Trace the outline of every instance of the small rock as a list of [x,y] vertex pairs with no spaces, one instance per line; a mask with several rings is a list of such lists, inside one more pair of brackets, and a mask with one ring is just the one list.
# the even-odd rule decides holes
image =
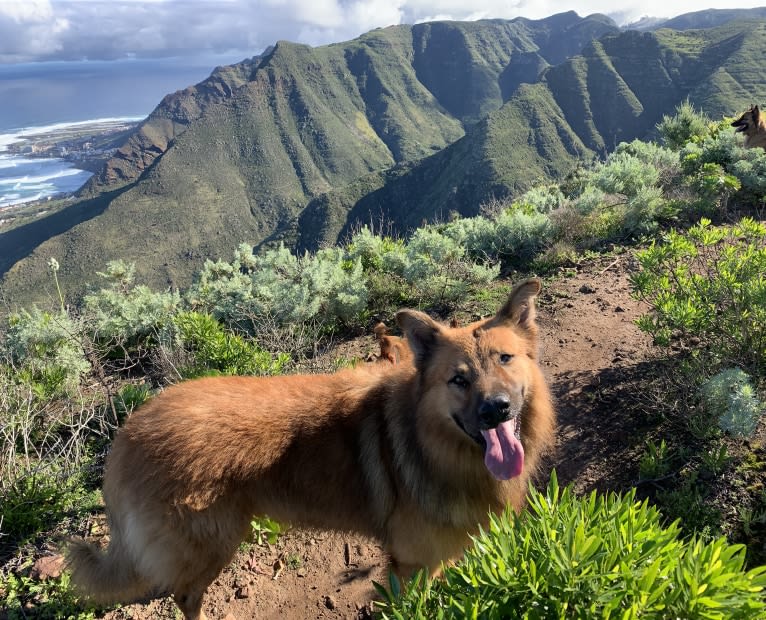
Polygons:
[[324,597],[324,603],[327,608],[331,610],[335,610],[337,607],[337,603],[334,597],[328,595]]
[[588,284],[584,284],[579,288],[579,292],[583,293],[584,294],[592,294],[596,292],[596,289],[591,286]]
[[307,574],[305,569],[304,568],[300,568],[297,572],[297,576],[300,578],[304,578],[306,575]]
[[614,312],[617,313],[624,313],[625,311],[625,309],[624,308],[620,306],[616,306],[614,309]]
[[54,579],[60,576],[64,567],[64,557],[60,555],[55,555],[51,556],[45,556],[38,559],[34,564],[29,575],[33,578],[44,581],[50,578]]
[[245,586],[246,587],[239,588],[236,593],[236,598],[241,599],[245,599],[249,598],[249,587]]

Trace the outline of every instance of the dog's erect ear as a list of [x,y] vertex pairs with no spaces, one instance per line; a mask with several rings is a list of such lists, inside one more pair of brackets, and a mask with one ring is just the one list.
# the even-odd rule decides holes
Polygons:
[[409,345],[414,354],[417,367],[421,367],[430,356],[434,349],[443,328],[425,313],[413,310],[400,310],[396,315],[397,323],[406,336]]
[[752,107],[752,109],[753,119],[755,123],[758,123],[760,113],[758,105],[756,105]]
[[523,329],[531,332],[535,332],[535,324],[536,314],[535,299],[542,289],[542,285],[540,280],[536,278],[532,278],[518,284],[513,289],[508,300],[492,321],[503,324],[509,324],[517,325]]

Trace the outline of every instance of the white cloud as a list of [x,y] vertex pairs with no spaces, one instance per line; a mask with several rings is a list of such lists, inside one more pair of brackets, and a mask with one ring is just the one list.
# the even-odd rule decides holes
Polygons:
[[[670,16],[707,7],[693,0],[660,1],[656,0],[623,0],[617,9],[614,0],[422,0],[0,0],[0,62],[64,59],[109,59],[130,56],[163,56],[229,52],[241,52],[243,56],[252,55],[278,40],[284,39],[316,45],[349,39],[375,27],[401,23],[413,23],[436,18],[461,20],[488,17],[510,18],[521,16],[536,19],[567,10],[575,10],[582,16],[596,12],[611,14],[620,21],[627,22],[646,15]],[[763,0],[713,0],[716,8],[746,8],[763,4]]]
[[53,10],[49,0],[0,0],[0,18],[4,18],[15,21],[16,23],[43,22],[50,19],[53,15]]

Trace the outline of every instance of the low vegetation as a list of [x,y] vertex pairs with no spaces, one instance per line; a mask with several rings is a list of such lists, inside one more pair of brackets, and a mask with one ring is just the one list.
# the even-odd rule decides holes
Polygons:
[[766,612],[766,601],[762,595],[766,585],[766,566],[745,571],[745,553],[742,545],[730,545],[723,537],[706,543],[695,536],[685,540],[677,523],[663,527],[661,514],[646,501],[636,502],[634,490],[624,496],[591,494],[580,499],[568,488],[560,490],[554,473],[545,494],[531,488],[527,512],[521,517],[511,513],[491,517],[488,530],[479,535],[461,563],[445,569],[443,579],[430,581],[421,574],[403,587],[392,578],[390,591],[378,586],[383,601],[379,604],[382,618],[402,620],[410,618],[448,619],[485,618],[561,619],[621,618],[626,619],[704,618],[725,620],[759,618]]
[[[495,307],[494,282],[500,274],[535,271],[554,277],[587,254],[632,245],[641,268],[632,276],[634,294],[648,303],[650,310],[638,323],[666,350],[674,373],[649,378],[660,397],[654,405],[658,430],[640,462],[640,488],[623,496],[577,498],[552,482],[546,494],[532,493],[530,517],[495,519],[464,562],[447,570],[444,581],[391,584],[382,607],[383,617],[506,617],[508,609],[525,609],[528,618],[589,617],[750,617],[763,611],[764,570],[754,568],[766,561],[766,465],[756,435],[762,429],[766,383],[766,227],[763,222],[766,152],[742,149],[726,121],[711,123],[687,105],[657,127],[664,144],[635,141],[621,144],[604,162],[575,171],[558,186],[540,186],[511,201],[492,201],[480,215],[422,227],[407,239],[387,237],[361,227],[345,245],[298,256],[281,246],[256,255],[248,244],[237,248],[231,261],[205,262],[190,289],[180,292],[155,291],[135,281],[133,266],[117,260],[101,273],[102,285],[76,301],[59,288],[59,299],[49,308],[32,307],[11,315],[0,336],[0,489],[4,497],[0,525],[0,604],[22,618],[28,609],[51,612],[51,617],[84,617],[95,612],[74,606],[65,576],[42,587],[26,575],[35,547],[71,531],[84,532],[85,517],[97,509],[100,471],[112,435],[121,422],[155,390],[178,380],[209,374],[274,374],[312,367],[318,353],[334,338],[368,332],[375,321],[408,304],[445,316],[482,314]],[[737,494],[739,513],[721,515],[714,490],[729,483]],[[254,541],[278,534],[279,524],[254,522]],[[57,262],[51,261],[49,276],[58,288]]]

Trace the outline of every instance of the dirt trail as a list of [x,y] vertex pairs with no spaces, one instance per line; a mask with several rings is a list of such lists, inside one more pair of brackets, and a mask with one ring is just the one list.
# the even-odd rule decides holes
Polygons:
[[[574,482],[578,491],[615,488],[630,482],[632,471],[624,466],[644,443],[639,420],[631,419],[619,405],[626,387],[647,362],[651,344],[632,322],[641,312],[640,304],[629,297],[631,258],[626,254],[615,261],[610,257],[591,262],[581,271],[548,284],[540,301],[541,361],[557,400],[559,430],[556,450],[547,463],[556,467],[561,483]],[[371,581],[386,582],[386,559],[380,548],[371,541],[348,535],[296,530],[283,535],[275,546],[244,549],[211,587],[205,600],[205,612],[210,619],[356,619],[370,617],[370,601],[375,596]],[[146,606],[131,605],[108,615],[113,620],[132,618],[174,618],[173,605],[166,599]]]

